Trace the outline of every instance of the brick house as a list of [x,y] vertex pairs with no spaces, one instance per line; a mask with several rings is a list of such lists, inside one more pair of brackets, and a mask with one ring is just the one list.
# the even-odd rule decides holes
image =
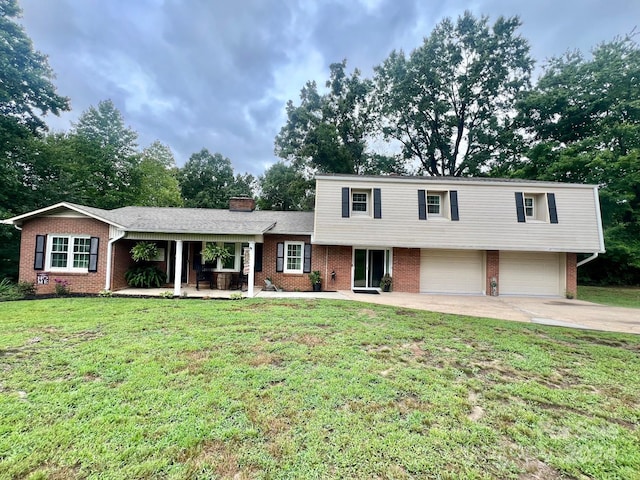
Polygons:
[[[310,290],[309,271],[320,270],[325,290],[379,289],[382,276],[387,273],[393,277],[393,290],[402,292],[501,295],[576,295],[577,267],[604,252],[604,246],[597,186],[494,179],[342,175],[317,175],[316,180],[316,207],[314,212],[257,211],[251,198],[233,198],[229,210],[137,207],[104,210],[65,202],[2,221],[22,229],[20,280],[36,282],[38,293],[51,293],[54,288],[52,278],[68,279],[76,292],[96,293],[103,289],[118,290],[126,287],[124,273],[134,264],[129,251],[139,241],[153,241],[161,251],[153,263],[166,272],[175,294],[180,295],[182,286],[195,284],[202,271],[201,249],[209,243],[217,243],[231,254],[230,258],[208,266],[212,276],[246,276],[249,296],[253,295],[255,285],[263,285],[266,278],[286,290]],[[578,263],[577,254],[591,255]]]

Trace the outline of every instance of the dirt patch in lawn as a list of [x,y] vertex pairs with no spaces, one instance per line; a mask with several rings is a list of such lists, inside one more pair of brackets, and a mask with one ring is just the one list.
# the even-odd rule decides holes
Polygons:
[[239,463],[236,446],[231,443],[227,443],[216,440],[205,442],[198,446],[188,450],[179,456],[178,460],[182,463],[186,463],[188,467],[187,478],[193,478],[198,477],[203,471],[212,470],[221,478],[239,480],[254,478],[256,472],[249,468],[242,468]]

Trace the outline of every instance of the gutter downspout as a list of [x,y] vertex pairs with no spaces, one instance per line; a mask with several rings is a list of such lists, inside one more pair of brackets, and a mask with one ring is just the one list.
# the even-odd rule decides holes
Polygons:
[[587,263],[596,259],[599,255],[599,253],[597,252],[586,258],[576,264],[576,268],[577,268]]
[[111,288],[111,280],[112,262],[112,258],[113,244],[118,240],[119,240],[125,236],[125,231],[119,231],[117,235],[113,238],[108,241],[107,250],[107,262],[106,271],[105,286],[105,290],[109,291]]

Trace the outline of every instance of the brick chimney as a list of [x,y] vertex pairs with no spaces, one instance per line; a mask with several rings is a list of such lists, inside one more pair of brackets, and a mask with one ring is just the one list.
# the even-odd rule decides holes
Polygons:
[[229,210],[231,211],[250,212],[255,210],[255,200],[250,197],[232,197],[229,202]]

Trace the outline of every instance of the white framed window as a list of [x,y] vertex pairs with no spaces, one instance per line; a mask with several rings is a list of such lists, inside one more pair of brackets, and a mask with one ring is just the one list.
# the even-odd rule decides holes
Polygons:
[[284,249],[285,256],[284,261],[284,273],[295,273],[302,274],[303,270],[304,242],[285,242]]
[[435,215],[437,216],[442,215],[442,194],[437,194],[427,193],[427,211],[428,215]]
[[529,197],[525,196],[524,198],[524,202],[525,216],[529,218],[536,218],[535,211],[535,200],[534,198],[529,196]]
[[81,236],[61,235],[55,234],[48,236],[47,247],[48,254],[46,258],[45,270],[52,271],[87,272],[89,267],[91,238],[88,236]]
[[[232,272],[239,271],[242,260],[242,244],[235,242],[203,242],[203,249],[208,245],[214,244],[224,248],[230,255],[230,257],[223,260],[218,258],[213,265],[214,271],[227,272]],[[202,261],[203,265],[206,262]]]
[[354,214],[367,214],[369,210],[368,204],[369,204],[369,191],[352,191],[352,207],[351,209]]

